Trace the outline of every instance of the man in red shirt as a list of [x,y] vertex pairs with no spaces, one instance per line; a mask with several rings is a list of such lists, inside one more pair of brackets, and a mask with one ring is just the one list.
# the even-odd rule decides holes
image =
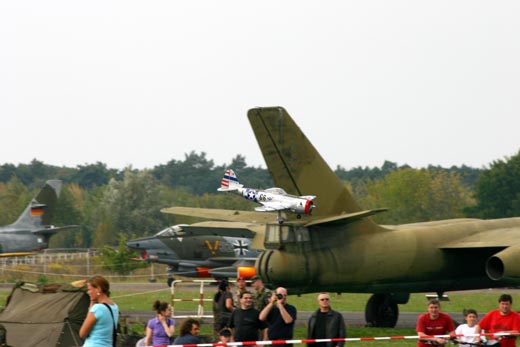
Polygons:
[[[502,294],[499,299],[499,309],[488,312],[476,326],[475,333],[479,333],[483,330],[487,333],[491,333],[506,332],[516,334],[520,333],[520,315],[517,313],[511,310],[512,304],[512,297],[508,294]],[[516,347],[516,336],[513,338],[508,337],[500,339],[500,347]]]
[[431,347],[432,344],[444,346],[449,339],[445,338],[434,338],[429,336],[452,334],[454,333],[455,327],[452,318],[447,314],[440,312],[440,303],[438,299],[429,300],[427,308],[428,312],[419,316],[416,327],[417,334],[419,335],[418,347]]

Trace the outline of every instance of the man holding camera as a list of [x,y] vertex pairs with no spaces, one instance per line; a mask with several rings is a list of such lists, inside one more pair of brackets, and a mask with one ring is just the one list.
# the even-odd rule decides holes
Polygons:
[[[269,302],[260,313],[259,319],[267,323],[267,336],[269,340],[291,340],[293,336],[294,325],[297,317],[297,311],[295,307],[287,303],[287,290],[282,287],[278,287],[269,300]],[[284,346],[290,347],[292,344],[279,345]]]

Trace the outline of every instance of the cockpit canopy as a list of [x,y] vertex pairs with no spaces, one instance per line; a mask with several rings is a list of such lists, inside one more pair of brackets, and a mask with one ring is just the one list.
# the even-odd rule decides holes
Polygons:
[[309,242],[310,240],[309,230],[303,226],[297,225],[273,223],[274,224],[266,224],[266,230],[264,243],[265,249],[282,249],[286,245],[305,242]]
[[179,224],[177,225],[171,226],[163,230],[162,230],[155,234],[155,236],[166,237],[173,237],[181,235],[184,235],[185,232],[183,231],[182,226],[188,225],[186,224]]
[[272,188],[265,189],[265,193],[266,192],[279,195],[288,195],[283,188],[274,187]]

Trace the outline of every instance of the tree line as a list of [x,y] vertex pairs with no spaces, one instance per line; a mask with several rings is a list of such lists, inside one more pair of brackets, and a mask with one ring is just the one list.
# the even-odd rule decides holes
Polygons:
[[[6,164],[0,166],[0,225],[12,223],[30,200],[47,179],[56,178],[65,182],[58,206],[56,225],[76,224],[81,226],[80,230],[58,233],[51,241],[51,247],[99,247],[105,245],[117,246],[122,238],[129,239],[153,234],[171,224],[195,222],[193,218],[163,214],[160,209],[172,206],[183,206],[250,210],[254,207],[252,203],[235,195],[217,194],[216,190],[226,168],[235,168],[244,185],[266,189],[274,184],[266,168],[248,166],[245,157],[238,155],[229,164],[217,165],[203,153],[186,153],[184,160],[173,160],[149,169],[139,170],[128,167],[122,170],[111,169],[102,163],[79,165],[75,168],[59,167],[45,164],[35,159],[31,163],[18,165]],[[453,218],[496,218],[520,216],[520,152],[514,156],[494,161],[487,167],[478,169],[465,166],[445,168],[434,166],[418,169],[387,161],[380,167],[359,167],[347,170],[339,166],[334,170],[365,209],[386,207],[391,210],[373,217],[377,222],[385,224],[399,224]]]

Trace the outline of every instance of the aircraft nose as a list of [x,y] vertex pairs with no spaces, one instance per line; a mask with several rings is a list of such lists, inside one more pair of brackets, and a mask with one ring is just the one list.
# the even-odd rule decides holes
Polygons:
[[140,242],[136,241],[128,241],[127,243],[126,241],[126,246],[131,249],[136,250],[138,250],[142,248]]
[[306,201],[305,210],[305,214],[306,214],[310,215],[312,211],[313,208],[316,207],[313,203],[312,200],[308,200]]
[[289,287],[298,287],[307,285],[312,282],[311,274],[316,274],[316,267],[315,263],[316,259],[306,259],[303,262],[300,255],[291,255],[275,250],[269,250],[264,252],[256,259],[255,266],[256,274],[263,278],[267,282],[273,284],[278,284]]

